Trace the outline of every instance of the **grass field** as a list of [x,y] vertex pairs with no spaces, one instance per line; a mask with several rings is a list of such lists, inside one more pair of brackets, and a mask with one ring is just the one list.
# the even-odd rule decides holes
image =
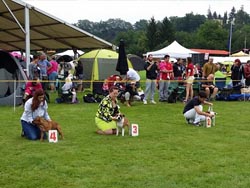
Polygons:
[[[250,152],[249,148],[250,142],[249,112],[250,102],[222,102],[216,101],[213,108],[218,114],[216,120],[216,126],[211,128],[197,127],[187,125],[182,114],[183,104],[179,102],[176,104],[160,103],[156,105],[147,105],[137,102],[130,108],[121,105],[121,109],[132,122],[139,125],[139,137],[103,136],[95,134],[94,118],[98,104],[87,104],[82,102],[75,105],[49,103],[49,113],[52,118],[61,124],[66,139],[54,143],[35,141],[30,141],[20,137],[21,128],[19,120],[23,110],[19,106],[14,113],[13,107],[0,107],[1,111],[0,121],[1,125],[0,137],[1,149],[0,188],[26,188],[43,187],[52,188],[57,187],[91,188],[95,187],[106,188],[123,188],[127,187],[144,188],[232,188],[250,188],[250,177],[249,164]],[[56,97],[52,95],[52,100]]]

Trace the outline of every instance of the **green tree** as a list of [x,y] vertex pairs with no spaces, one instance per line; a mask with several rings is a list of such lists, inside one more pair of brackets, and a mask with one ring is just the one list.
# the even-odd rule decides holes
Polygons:
[[226,25],[228,23],[228,19],[227,12],[225,12],[223,18],[223,25]]
[[239,29],[235,30],[235,31],[232,36],[232,51],[234,51],[241,50],[245,48],[249,48],[250,45],[247,44],[250,42],[250,25],[245,25]]
[[200,26],[202,24],[205,22],[206,18],[204,15],[198,15],[200,14],[195,15],[191,12],[192,13],[187,14],[183,17],[180,18],[176,17],[170,17],[170,21],[171,21],[174,27],[175,31],[180,31],[191,32],[189,33],[196,31]]
[[167,41],[168,43],[173,41],[175,38],[174,33],[174,29],[172,24],[167,17],[165,17],[162,22],[159,23],[159,39],[158,44]]
[[149,50],[154,50],[157,45],[158,38],[158,34],[157,32],[158,30],[156,21],[154,17],[153,16],[149,22],[146,32],[147,42],[147,46]]
[[134,30],[137,31],[145,31],[146,30],[148,25],[148,21],[144,19],[142,19],[140,20],[136,22],[135,22],[134,26]]
[[207,19],[212,20],[213,18],[213,16],[210,8],[209,7],[207,14]]
[[194,47],[198,48],[213,49],[227,49],[227,44],[228,34],[226,30],[222,28],[222,26],[220,22],[213,20],[208,20],[202,25],[201,25],[196,34],[196,39],[195,43],[196,43]]

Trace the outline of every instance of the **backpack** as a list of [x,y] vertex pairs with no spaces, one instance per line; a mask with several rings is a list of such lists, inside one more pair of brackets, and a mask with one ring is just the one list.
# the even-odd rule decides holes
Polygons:
[[87,94],[83,96],[83,101],[87,103],[95,103],[100,102],[100,100],[98,96],[97,98],[92,94]]

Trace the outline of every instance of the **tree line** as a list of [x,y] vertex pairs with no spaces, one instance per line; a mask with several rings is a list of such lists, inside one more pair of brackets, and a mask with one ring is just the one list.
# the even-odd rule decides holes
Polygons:
[[233,7],[229,13],[225,12],[223,16],[214,12],[212,13],[210,9],[208,9],[207,15],[193,14],[193,12],[187,14],[183,17],[165,17],[162,21],[158,21],[153,17],[149,20],[142,19],[133,24],[120,19],[110,19],[106,21],[94,22],[87,20],[79,20],[74,25],[101,38],[106,40],[118,46],[120,39],[124,39],[126,46],[126,53],[136,54],[140,56],[144,53],[162,48],[168,45],[175,40],[187,48],[211,49],[224,50],[229,50],[230,29],[232,31],[231,46],[231,50],[232,52],[246,48],[249,48],[250,38],[250,15],[244,11],[244,6],[242,6],[239,11]]

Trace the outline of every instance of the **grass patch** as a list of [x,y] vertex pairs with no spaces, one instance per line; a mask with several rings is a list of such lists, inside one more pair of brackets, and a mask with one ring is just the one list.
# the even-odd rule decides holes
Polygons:
[[[49,115],[60,124],[65,135],[65,140],[61,140],[57,143],[52,143],[26,140],[20,137],[21,128],[20,119],[23,109],[18,107],[14,113],[13,107],[0,107],[2,114],[0,118],[1,124],[0,138],[1,150],[0,154],[1,162],[0,175],[1,173],[0,183],[1,187],[10,188],[58,187],[63,188],[69,187],[100,188],[122,188],[126,187],[147,188],[164,188],[168,187],[175,188],[212,188],[216,187],[225,188],[248,188],[250,184],[249,160],[250,156],[249,145],[250,128],[248,119],[250,102],[220,102],[216,100],[214,108],[217,113],[216,126],[209,129],[201,127],[196,127],[187,125],[182,114],[183,106],[180,102],[176,104],[161,103],[154,105],[135,102],[133,107],[129,108],[121,105],[121,109],[132,122],[139,124],[139,137],[103,136],[95,134],[94,118],[98,104],[90,104],[82,103],[75,105],[49,103]],[[55,94],[50,97],[54,100]]]

